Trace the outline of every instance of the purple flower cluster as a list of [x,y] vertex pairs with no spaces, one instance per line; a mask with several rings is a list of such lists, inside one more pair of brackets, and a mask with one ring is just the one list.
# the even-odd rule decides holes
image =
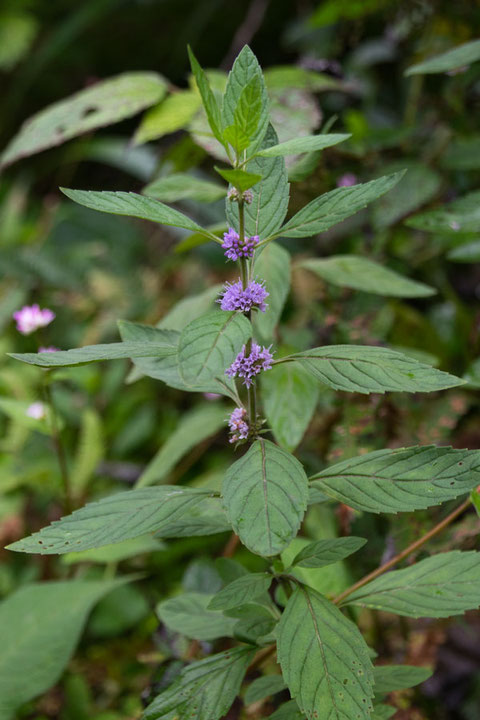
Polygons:
[[258,283],[254,281],[250,282],[244,290],[240,279],[235,284],[226,283],[225,287],[219,300],[221,309],[225,311],[235,311],[248,312],[253,308],[257,308],[264,313],[267,306],[264,301],[269,295],[264,286],[264,281]]
[[245,419],[247,414],[245,408],[236,408],[231,414],[228,420],[231,435],[230,442],[231,443],[237,442],[242,439],[247,439],[249,431],[249,427]]
[[233,228],[229,228],[228,232],[224,234],[224,238],[222,243],[222,247],[225,251],[225,255],[227,258],[235,261],[241,258],[251,258],[259,241],[259,236],[246,237],[243,243],[241,243],[238,233]]
[[16,327],[19,332],[25,335],[30,334],[40,328],[46,326],[52,322],[55,317],[55,313],[47,308],[41,310],[38,304],[35,304],[31,306],[25,306],[20,310],[13,313],[13,317],[16,322]]
[[246,357],[246,346],[244,345],[241,351],[231,365],[225,372],[230,378],[239,377],[244,378],[244,383],[247,387],[251,386],[254,377],[262,371],[271,369],[273,358],[269,348],[261,347],[253,341],[250,354]]

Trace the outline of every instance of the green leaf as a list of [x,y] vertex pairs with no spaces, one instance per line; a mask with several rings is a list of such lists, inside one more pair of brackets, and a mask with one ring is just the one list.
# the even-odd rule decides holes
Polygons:
[[212,309],[214,301],[222,288],[222,285],[216,284],[197,294],[185,297],[175,304],[173,308],[166,314],[156,326],[160,328],[174,330],[180,332],[193,320]]
[[222,637],[231,637],[238,619],[226,617],[223,613],[208,608],[212,595],[194,592],[187,592],[159,603],[156,608],[156,612],[159,618],[170,630],[200,641],[210,641]]
[[384,449],[346,460],[325,469],[311,478],[313,486],[337,500],[357,509],[375,513],[404,512],[430,507],[468,493],[480,483],[480,450],[471,451],[444,447],[427,446],[415,448]]
[[473,551],[444,552],[420,561],[408,568],[389,572],[379,577],[356,591],[346,598],[345,603],[392,613],[409,617],[446,617],[463,614],[464,611],[478,608],[480,604],[480,553]]
[[361,256],[349,255],[337,255],[324,259],[317,258],[301,261],[300,266],[309,270],[328,282],[341,287],[345,287],[376,294],[392,297],[423,297],[435,294],[436,290],[422,283],[416,282]]
[[367,540],[363,538],[355,537],[354,536],[341,538],[320,540],[309,544],[305,547],[297,554],[292,562],[292,566],[296,566],[312,568],[320,568],[337,562],[356,552],[366,544]]
[[281,675],[265,675],[254,680],[247,689],[245,696],[245,704],[248,705],[259,701],[276,694],[286,689],[285,681]]
[[252,332],[251,324],[243,314],[232,312],[223,312],[213,311],[194,320],[182,331],[179,342],[178,353],[179,368],[181,377],[187,384],[196,385],[206,382],[217,376],[225,378],[225,371],[231,364],[243,346],[251,336]]
[[263,340],[270,341],[273,337],[274,330],[279,321],[290,289],[291,275],[291,267],[290,254],[282,247],[276,243],[272,242],[262,249],[255,262],[254,273],[258,278],[265,281],[266,288],[269,293],[267,311],[263,313],[259,312],[254,314],[253,324],[256,335],[260,335]]
[[158,223],[183,228],[194,231],[204,231],[196,222],[174,209],[152,198],[129,192],[85,191],[60,188],[63,193],[72,200],[80,204],[97,211],[146,219]]
[[105,80],[50,106],[27,120],[22,126],[18,134],[12,139],[0,158],[0,166],[4,167],[20,159],[54,146],[60,145],[66,141],[97,128],[108,126],[125,119],[156,103],[165,95],[167,87],[166,80],[156,73],[137,72],[124,74]]
[[[253,190],[253,201],[245,206],[245,231],[248,237],[256,235],[263,239],[274,234],[281,226],[288,210],[289,192],[289,187],[284,157],[270,158],[256,157],[247,163],[248,172],[262,176],[262,180]],[[238,231],[238,210],[235,204],[226,200],[226,212],[228,224]],[[273,127],[269,125],[261,147],[267,148],[278,143],[278,138]]]
[[161,483],[165,481],[172,470],[181,458],[185,456],[189,451],[209,437],[215,434],[225,425],[226,412],[224,407],[210,404],[203,403],[182,417],[176,428],[149,463],[138,480],[137,487],[143,487],[157,483]]
[[11,353],[10,356],[29,364],[48,368],[72,366],[107,360],[145,357],[164,358],[172,355],[172,348],[164,343],[151,343],[147,345],[135,342],[122,342],[89,346],[65,351],[34,353]]
[[473,40],[473,41],[463,44],[412,66],[406,70],[405,75],[443,73],[463,67],[480,60],[480,40]]
[[269,123],[268,98],[261,69],[255,56],[248,46],[244,46],[235,61],[231,71],[228,76],[223,102],[222,113],[222,125],[225,130],[232,126],[240,131],[246,133],[246,139],[240,145],[241,150],[248,146],[253,150],[259,146],[265,135]]
[[352,135],[348,134],[321,134],[310,136],[295,138],[268,148],[265,148],[256,152],[256,156],[267,157],[274,157],[290,155],[320,150],[333,146],[348,139]]
[[297,588],[289,600],[278,626],[278,657],[285,680],[292,696],[308,719],[325,718],[332,720],[345,720],[349,718],[368,720],[371,710],[373,674],[367,646],[357,627],[341,613],[339,609],[314,590],[303,586]]
[[143,720],[159,720],[163,718],[169,720],[219,720],[227,713],[238,693],[248,665],[253,658],[254,650],[240,646],[192,663],[182,670],[176,680],[149,705],[144,712]]
[[146,195],[164,202],[175,202],[185,199],[190,199],[207,203],[214,202],[226,196],[226,189],[220,185],[194,176],[186,173],[175,173],[156,180],[147,185],[142,192]]
[[[273,633],[278,620],[272,617],[272,614],[262,606],[254,603],[242,607],[242,609],[247,607],[252,610],[251,614],[244,617],[238,621],[234,628],[233,635],[237,639],[248,644],[255,644],[260,646],[271,645],[276,641]],[[235,611],[228,611],[230,613]]]
[[289,359],[300,362],[308,371],[322,383],[334,389],[368,394],[372,392],[381,393],[388,391],[423,392],[431,392],[464,384],[463,380],[449,374],[430,367],[391,349],[373,346],[339,345],[316,348],[292,355]]
[[187,127],[201,105],[201,100],[198,94],[191,90],[184,90],[173,93],[160,103],[151,108],[143,117],[140,124],[135,133],[134,138],[134,144],[139,145],[159,138]]
[[215,169],[223,178],[240,192],[244,192],[245,190],[249,189],[262,180],[262,176],[237,169],[226,169],[215,167]]
[[475,134],[464,136],[457,136],[453,137],[446,147],[441,157],[441,163],[443,167],[453,170],[474,170],[480,168],[480,135]]
[[295,700],[291,700],[286,702],[279,706],[277,710],[269,716],[271,720],[305,720],[305,715],[300,710]]
[[446,233],[452,235],[459,235],[468,234],[480,231],[480,191],[476,190],[448,204],[443,209],[427,211],[416,215],[408,219],[405,224],[409,227],[435,233]]
[[220,109],[217,102],[206,75],[196,59],[190,47],[188,47],[188,52],[192,70],[202,101],[210,127],[214,135],[221,144],[224,144],[222,129],[222,121]]
[[249,602],[261,596],[268,591],[273,579],[273,575],[266,573],[248,573],[230,583],[216,594],[209,603],[209,609],[214,610],[227,610]]
[[480,241],[476,240],[456,247],[449,251],[447,255],[448,259],[454,262],[467,263],[476,263],[480,262]]
[[101,564],[117,563],[147,553],[165,550],[165,545],[160,541],[155,539],[149,535],[132,538],[112,544],[79,552],[72,552],[62,556],[62,562],[67,565],[76,564],[82,562]]
[[100,417],[96,411],[92,408],[87,408],[82,412],[80,434],[70,474],[70,482],[72,490],[77,497],[82,495],[89,483],[104,455],[103,429]]
[[198,505],[194,506],[185,514],[181,516],[178,520],[174,520],[163,525],[160,531],[156,533],[156,537],[167,538],[190,537],[195,537],[211,535],[224,532],[231,531],[231,526],[227,519],[219,498],[205,498]]
[[382,665],[374,667],[374,690],[376,695],[383,695],[394,691],[413,687],[422,683],[432,676],[433,671],[429,668],[405,665]]
[[267,420],[278,443],[289,452],[293,452],[301,441],[314,413],[318,400],[320,390],[317,381],[299,363],[293,362],[275,366],[261,377],[261,396]]
[[384,176],[366,183],[352,186],[338,188],[327,193],[312,201],[301,210],[282,227],[276,234],[281,236],[297,238],[306,237],[323,232],[349,217],[389,191],[398,183],[403,176],[403,171],[390,175]]
[[224,129],[224,137],[227,142],[230,143],[238,155],[249,147],[251,139],[255,136],[262,114],[262,90],[263,84],[259,76],[255,75],[247,85],[243,88],[238,99],[234,114],[233,123]]
[[[401,166],[407,169],[406,174],[396,187],[394,193],[388,193],[375,203],[373,211],[373,220],[375,228],[382,229],[391,226],[407,215],[415,211],[438,194],[442,184],[442,177],[423,163],[402,162]],[[400,163],[395,163],[384,168],[384,172],[394,172],[400,169]]]
[[376,704],[370,717],[370,720],[388,720],[392,717],[397,713],[397,708],[382,703],[380,704]]
[[0,604],[0,635],[2,639],[2,652],[0,658],[0,715],[3,720],[12,720],[18,707],[46,691],[57,682],[74,651],[88,616],[92,608],[102,597],[126,580],[86,581],[74,580],[25,585],[12,594]]
[[169,522],[188,512],[189,508],[198,503],[212,491],[164,485],[160,487],[137,489],[116,494],[88,504],[35,533],[8,546],[12,551],[42,554],[62,554],[73,551],[80,551],[107,545],[161,530],[164,523]]
[[227,514],[235,532],[239,535],[242,541],[252,552],[265,556],[270,556],[280,553],[296,535],[308,503],[308,484],[303,468],[297,459],[269,441],[261,439],[256,441],[242,458],[234,463],[227,472],[223,484],[223,496]]

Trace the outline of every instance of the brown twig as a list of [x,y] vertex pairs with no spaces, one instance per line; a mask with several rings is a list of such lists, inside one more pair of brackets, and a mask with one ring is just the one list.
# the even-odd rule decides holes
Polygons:
[[269,657],[275,652],[276,648],[276,644],[267,647],[259,651],[255,657],[250,665],[248,666],[247,671],[249,673],[254,670],[260,665]]
[[233,531],[223,550],[220,556],[226,558],[231,558],[234,554],[239,544],[239,537]]
[[436,525],[427,533],[421,538],[413,543],[396,555],[389,561],[380,566],[375,570],[368,574],[336,597],[333,601],[335,604],[339,604],[352,593],[378,577],[397,564],[402,560],[425,544],[431,539],[437,535],[466,510],[471,504],[470,497],[451,513]]

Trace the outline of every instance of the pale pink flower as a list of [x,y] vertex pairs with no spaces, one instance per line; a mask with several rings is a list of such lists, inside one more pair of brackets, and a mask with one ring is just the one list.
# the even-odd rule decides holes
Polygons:
[[59,350],[60,349],[54,346],[49,346],[45,347],[41,346],[38,348],[38,352],[41,353],[47,353],[58,352]]
[[47,308],[41,310],[38,304],[35,304],[31,306],[25,306],[20,310],[13,313],[13,317],[17,324],[17,330],[24,335],[30,334],[39,328],[44,327],[51,323],[55,317],[55,313]]
[[45,418],[46,414],[46,410],[45,405],[41,402],[33,402],[27,409],[25,413],[28,417],[38,420]]
[[349,187],[357,184],[357,177],[352,172],[348,172],[343,175],[336,180],[337,187]]

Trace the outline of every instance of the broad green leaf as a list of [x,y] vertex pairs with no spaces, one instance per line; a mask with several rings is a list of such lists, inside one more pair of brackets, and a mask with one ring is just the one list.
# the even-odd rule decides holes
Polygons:
[[418,214],[408,219],[405,224],[410,227],[430,232],[447,233],[451,235],[457,235],[468,234],[480,231],[480,191],[476,190],[446,205],[441,209],[428,211]]
[[405,665],[382,665],[374,667],[374,690],[376,695],[383,695],[394,691],[413,687],[422,683],[432,676],[432,670],[429,668]]
[[75,190],[64,188],[60,188],[65,195],[79,204],[97,211],[146,219],[158,223],[183,228],[194,231],[203,231],[201,227],[193,220],[176,210],[152,198],[129,192],[89,191]]
[[441,163],[443,167],[453,170],[475,170],[480,168],[480,135],[476,134],[465,136],[456,136],[448,143],[441,158]]
[[231,637],[238,619],[226,617],[224,613],[208,608],[212,595],[195,592],[187,592],[159,603],[156,608],[156,612],[159,618],[169,629],[196,640],[203,641],[210,641],[222,637]]
[[143,720],[220,720],[228,712],[240,689],[248,665],[252,659],[255,651],[249,648],[237,647],[192,663],[183,669],[172,684],[158,696],[144,711]]
[[248,573],[228,584],[215,595],[210,602],[208,607],[212,610],[227,610],[249,602],[261,596],[267,592],[273,580],[273,575],[266,573]]
[[174,431],[165,442],[144,470],[137,483],[138,488],[157,483],[161,483],[165,481],[172,470],[181,458],[185,456],[189,451],[209,437],[215,434],[226,424],[226,412],[224,406],[203,403],[183,416]]
[[168,97],[159,104],[149,109],[142,118],[141,122],[134,135],[134,144],[139,145],[154,140],[187,127],[201,105],[201,100],[198,94],[191,90],[183,90],[169,95]]
[[372,709],[371,699],[373,695],[373,671],[365,641],[356,626],[342,614],[340,610],[321,595],[308,587],[303,586],[296,588],[288,602],[278,626],[278,657],[285,680],[293,697],[308,720],[323,718],[331,720],[344,720],[352,718],[368,720]]
[[258,678],[253,681],[248,688],[245,695],[245,704],[248,705],[259,701],[276,694],[286,689],[286,685],[282,676],[278,674],[279,675],[265,675]]
[[202,384],[217,376],[225,378],[225,372],[252,334],[251,324],[244,315],[234,312],[221,312],[213,311],[194,320],[182,331],[179,342],[178,351],[179,370],[182,378],[187,384],[194,385]]
[[320,92],[326,90],[341,89],[341,82],[329,75],[291,65],[283,65],[267,68],[264,72],[264,78],[268,91],[279,90],[303,89],[313,92]]
[[86,581],[74,580],[25,585],[12,594],[0,604],[0,635],[2,639],[2,652],[0,656],[0,715],[3,720],[13,720],[17,708],[46,691],[57,682],[75,649],[88,616],[92,608],[102,597],[126,580]]
[[249,147],[251,139],[254,138],[262,115],[262,89],[264,90],[263,82],[260,75],[254,75],[250,81],[241,92],[234,112],[233,123],[224,129],[224,137],[227,142],[231,144],[239,157],[241,152]]
[[4,167],[22,158],[63,143],[68,140],[95,129],[113,124],[131,116],[156,103],[165,95],[167,87],[166,81],[156,73],[137,72],[120,75],[98,83],[46,108],[26,121],[22,126],[18,134],[12,139],[0,158],[0,166]]
[[292,453],[301,441],[314,413],[320,391],[318,383],[298,362],[292,362],[275,366],[261,377],[261,396],[267,420],[278,443],[288,451]]
[[156,535],[156,537],[167,538],[171,538],[201,536],[211,535],[228,531],[231,531],[231,526],[227,520],[225,513],[222,507],[220,498],[206,498],[197,505],[192,507],[189,511],[178,519],[166,523]]
[[70,474],[70,482],[72,490],[77,497],[82,495],[101,461],[104,455],[104,447],[102,423],[99,414],[92,408],[87,408],[82,412],[80,432]]
[[264,280],[269,296],[267,300],[268,307],[266,313],[256,312],[253,319],[253,324],[256,335],[260,335],[263,340],[270,341],[273,337],[274,330],[280,319],[290,288],[291,265],[290,254],[282,246],[272,242],[263,248],[255,262],[254,273],[258,280]]
[[229,183],[241,192],[249,189],[262,180],[262,175],[256,174],[237,169],[226,169],[215,167],[215,170]]
[[292,566],[296,566],[314,568],[320,568],[334,563],[347,557],[356,552],[366,544],[366,539],[353,536],[331,539],[320,540],[309,544],[305,547],[297,554],[292,562]]
[[420,282],[416,282],[361,256],[349,255],[338,255],[323,259],[318,258],[301,261],[300,266],[309,270],[328,282],[340,286],[391,297],[422,297],[435,294],[436,290]]
[[467,66],[476,61],[480,60],[480,40],[475,40],[466,43],[412,66],[406,70],[405,75],[443,73],[465,66]]
[[223,146],[222,121],[221,112],[216,99],[206,75],[196,59],[190,47],[188,47],[188,52],[192,70],[202,101],[210,127],[215,137]]
[[351,604],[410,617],[446,617],[463,614],[465,610],[477,609],[480,604],[480,553],[473,551],[444,552],[420,561],[408,568],[389,572],[381,576],[354,592],[346,599],[344,604]]
[[214,302],[223,286],[216,284],[197,294],[185,297],[175,304],[173,308],[163,317],[157,325],[158,328],[174,330],[180,332],[193,320],[212,309]]
[[175,202],[185,199],[190,199],[208,203],[217,201],[226,195],[226,189],[222,186],[216,183],[198,178],[198,177],[185,173],[175,173],[155,180],[146,186],[142,192],[146,195],[164,202]]
[[447,255],[448,259],[454,262],[465,263],[476,263],[480,262],[480,241],[476,240],[456,247],[449,251]]
[[433,506],[467,493],[480,484],[480,451],[431,446],[415,447],[410,448],[384,449],[346,460],[325,469],[311,478],[313,486],[337,500],[357,509],[375,513],[406,512]]
[[300,362],[308,371],[322,383],[334,389],[368,394],[372,392],[381,393],[388,391],[423,392],[432,392],[464,384],[463,380],[444,372],[437,370],[395,351],[383,347],[371,346],[340,345],[315,348],[290,356],[290,359]]
[[260,646],[273,644],[276,639],[273,633],[278,620],[272,617],[271,613],[258,604],[250,603],[248,608],[255,608],[255,612],[248,616],[244,617],[237,622],[234,628],[233,635],[237,639],[248,644],[255,644]]
[[[287,213],[289,197],[289,187],[284,157],[268,158],[256,157],[247,163],[248,172],[260,175],[262,179],[253,189],[253,199],[251,204],[245,205],[245,231],[248,236],[258,235],[262,239],[272,235],[280,228]],[[226,214],[229,225],[238,231],[238,209],[236,204],[226,200]],[[278,143],[278,138],[273,127],[269,125],[261,147],[267,148]]]
[[384,195],[375,205],[373,211],[374,227],[381,229],[391,226],[407,215],[415,211],[435,197],[441,188],[442,180],[440,175],[424,164],[407,162],[408,163],[396,163],[383,169],[386,173],[395,172],[403,167],[407,169],[406,174],[396,187],[395,192]]
[[397,708],[382,703],[374,705],[372,714],[370,716],[370,720],[388,720],[394,716],[397,712]]
[[269,441],[261,439],[256,441],[242,458],[234,463],[227,472],[223,484],[223,496],[227,515],[235,531],[240,537],[242,541],[252,552],[265,556],[270,556],[280,553],[296,535],[308,503],[308,484],[303,468],[297,459]]
[[117,563],[147,553],[165,550],[166,546],[161,541],[157,540],[150,535],[146,535],[132,538],[112,544],[79,552],[72,552],[62,556],[62,563],[69,565],[84,562],[99,564]]
[[65,351],[34,353],[11,353],[10,356],[29,364],[47,368],[65,367],[101,361],[120,359],[145,357],[164,358],[172,355],[172,348],[163,342],[146,344],[134,342],[122,342],[89,346]]
[[[222,125],[225,130],[231,126],[236,127],[247,134],[248,147],[254,150],[260,145],[266,133],[269,121],[268,104],[268,98],[261,69],[255,56],[248,46],[244,46],[235,61],[231,71],[228,76],[222,107]],[[240,149],[244,149],[247,145],[243,142]]]
[[338,188],[327,193],[312,201],[287,222],[276,235],[297,238],[306,237],[323,232],[349,217],[389,191],[398,183],[403,176],[403,171],[390,175],[384,176],[366,183],[352,186]]
[[209,233],[209,237],[206,236],[203,231],[189,234],[176,244],[173,252],[176,254],[184,253],[192,249],[206,244],[211,238],[211,234],[220,239],[227,230],[227,227],[224,221],[211,225],[206,225],[205,230]]
[[188,512],[189,508],[198,503],[212,492],[205,490],[163,485],[162,487],[138,489],[119,493],[88,504],[35,533],[8,546],[12,551],[42,554],[60,554],[100,547],[161,530],[163,524],[171,521]]
[[270,720],[305,720],[305,715],[300,710],[295,700],[291,700],[284,703],[273,713],[269,716]]
[[295,138],[268,148],[262,149],[256,152],[256,156],[267,157],[275,157],[279,156],[292,155],[324,149],[333,146],[346,140],[352,135],[348,134],[320,134],[310,136]]

